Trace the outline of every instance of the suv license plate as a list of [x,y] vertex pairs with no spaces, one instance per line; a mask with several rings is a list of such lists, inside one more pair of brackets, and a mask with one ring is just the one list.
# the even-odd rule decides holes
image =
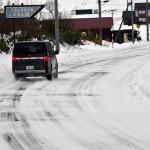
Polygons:
[[33,70],[34,68],[34,66],[26,66],[26,70]]

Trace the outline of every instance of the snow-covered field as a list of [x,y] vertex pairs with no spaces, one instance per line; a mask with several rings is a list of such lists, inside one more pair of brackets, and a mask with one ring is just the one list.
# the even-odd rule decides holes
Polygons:
[[145,42],[132,44],[131,43],[119,45],[116,43],[115,48],[111,48],[111,45],[104,47],[97,46],[87,41],[86,45],[72,49],[67,51],[66,47],[61,47],[61,52],[58,56],[59,66],[59,78],[51,82],[42,77],[34,78],[28,78],[23,80],[15,81],[11,72],[11,57],[4,54],[0,54],[0,140],[0,150],[86,150],[149,150],[150,144],[150,132],[149,128],[150,124],[150,69],[150,43]]

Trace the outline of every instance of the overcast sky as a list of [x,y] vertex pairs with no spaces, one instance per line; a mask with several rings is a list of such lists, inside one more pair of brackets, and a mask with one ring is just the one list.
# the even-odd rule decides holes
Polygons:
[[[59,6],[59,8],[63,10],[63,9],[65,10],[80,9],[92,8],[96,9],[98,7],[97,5],[97,1],[99,0],[58,0]],[[46,0],[10,0],[12,4],[13,3],[18,4],[18,3],[31,4],[42,4],[46,2]],[[107,8],[111,7],[110,8],[118,3],[118,1],[122,1],[123,6],[124,5],[126,4],[126,0],[110,0],[110,1],[107,5],[106,3],[104,7],[103,3],[102,6],[103,4],[102,9],[105,9],[105,7]],[[6,2],[9,0],[2,0],[6,5]]]
[[[59,6],[59,8],[63,10],[67,10],[68,12],[68,10],[84,8],[84,9],[88,8],[92,8],[96,9],[98,7],[97,5],[97,1],[99,0],[58,0]],[[109,0],[109,2],[105,4],[102,3],[102,9],[125,9],[126,7],[127,0]],[[12,4],[13,3],[18,4],[18,3],[31,4],[42,4],[46,2],[46,0],[10,0]],[[133,0],[133,2],[144,2],[147,0]],[[8,0],[0,0],[1,1],[2,1],[5,5]]]
[[[80,7],[84,8],[92,6],[90,7],[92,7],[96,5],[97,3],[97,1],[95,0],[58,0],[59,6],[60,7],[65,9],[68,10],[75,8],[79,8]],[[12,4],[13,3],[18,4],[18,3],[31,4],[42,4],[46,2],[46,0],[10,0]],[[1,1],[3,1],[5,3],[9,0],[0,0]]]

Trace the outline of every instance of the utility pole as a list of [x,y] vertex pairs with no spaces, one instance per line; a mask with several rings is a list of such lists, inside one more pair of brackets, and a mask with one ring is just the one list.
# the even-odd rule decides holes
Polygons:
[[120,34],[121,29],[124,19],[124,18],[127,14],[130,4],[131,6],[131,17],[132,31],[132,41],[134,45],[134,25],[133,27],[134,22],[133,9],[133,1],[131,0],[131,2],[128,1],[130,0],[127,0],[127,7],[125,13],[123,15],[122,20],[120,25],[119,30],[116,37],[115,42],[117,42]]
[[99,24],[99,31],[100,43],[101,47],[102,45],[103,36],[102,33],[102,25],[103,27],[102,20],[102,14],[101,7],[101,3],[104,2],[104,3],[110,1],[108,0],[102,0],[104,1],[98,0],[98,4],[99,16],[99,20],[98,18]]
[[55,8],[55,36],[56,48],[56,52],[59,53],[60,49],[59,44],[60,40],[59,33],[59,23],[58,10],[58,1],[56,0],[54,0]]
[[147,40],[149,43],[149,10],[148,7],[149,9],[148,4],[148,0],[146,0],[146,18],[147,30]]
[[[17,20],[13,19],[13,42],[15,45],[16,41],[16,21]],[[14,6],[15,6],[14,2],[13,5]]]
[[16,41],[16,23],[14,22],[16,22],[14,18],[13,20],[13,42],[15,45]]
[[125,13],[123,15],[121,23],[119,27],[119,30],[116,36],[115,41],[117,43],[120,33],[121,29],[124,19],[124,18],[126,15],[128,11],[129,5],[128,0],[127,1],[127,7]]
[[98,4],[99,12],[99,35],[100,41],[99,42],[101,43],[99,43],[102,47],[102,22],[101,9],[101,0],[98,0]]
[[131,18],[132,30],[132,43],[134,44],[135,39],[134,38],[134,22],[133,9],[133,0],[131,0],[131,5],[130,3],[131,7]]
[[110,10],[112,14],[112,48],[114,48],[114,37],[113,33],[114,29],[114,23],[113,14],[115,10]]
[[24,19],[23,18],[21,19],[22,25],[22,41],[24,41]]
[[[22,41],[24,41],[24,19],[22,17],[21,21],[22,23]],[[25,4],[21,3],[21,7],[22,6]]]

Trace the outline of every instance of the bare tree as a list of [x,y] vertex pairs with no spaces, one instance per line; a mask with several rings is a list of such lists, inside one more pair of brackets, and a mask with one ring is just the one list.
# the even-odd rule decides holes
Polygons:
[[55,17],[55,9],[54,0],[47,0],[47,2],[45,4],[45,8],[49,11],[50,15],[50,17],[54,19]]
[[9,6],[10,4],[11,6],[11,1],[9,0],[7,0],[6,4]]
[[2,0],[0,0],[0,13],[4,12],[3,11],[3,4]]
[[[54,1],[56,0],[47,0],[46,4],[45,2],[45,7],[49,12],[50,17],[53,19],[55,18],[55,5]],[[59,13],[58,16],[59,14],[59,19],[66,18],[70,17],[70,15],[65,11],[61,11],[63,12],[59,12]]]

